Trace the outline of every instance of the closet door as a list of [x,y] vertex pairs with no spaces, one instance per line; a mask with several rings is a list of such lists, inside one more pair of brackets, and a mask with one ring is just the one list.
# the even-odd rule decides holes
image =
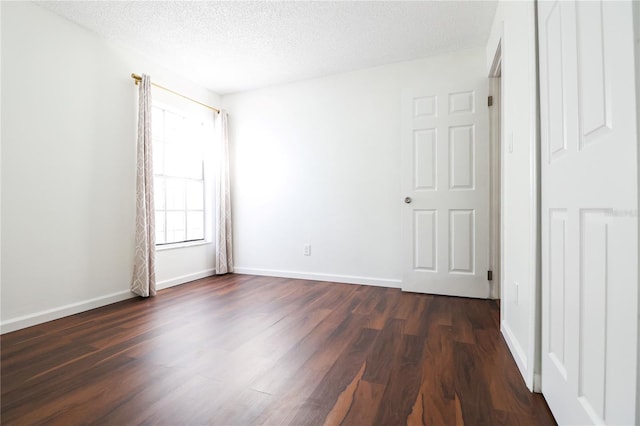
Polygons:
[[636,424],[636,404],[638,313],[638,165],[634,60],[634,39],[631,1],[540,1],[538,7],[541,111],[542,301],[542,391],[559,424]]

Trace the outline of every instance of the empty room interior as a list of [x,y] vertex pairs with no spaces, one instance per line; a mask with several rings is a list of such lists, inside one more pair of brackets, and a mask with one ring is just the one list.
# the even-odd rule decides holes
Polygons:
[[640,7],[636,1],[464,1],[1,1],[0,6],[0,424],[325,425],[640,425],[640,379],[638,261]]

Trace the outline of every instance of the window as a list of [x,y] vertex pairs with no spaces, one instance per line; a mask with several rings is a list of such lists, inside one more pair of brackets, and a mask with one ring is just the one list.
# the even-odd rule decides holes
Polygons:
[[154,200],[156,217],[156,246],[205,240],[205,149],[209,126],[202,120],[191,118],[182,113],[153,104],[152,113],[152,129],[154,165]]

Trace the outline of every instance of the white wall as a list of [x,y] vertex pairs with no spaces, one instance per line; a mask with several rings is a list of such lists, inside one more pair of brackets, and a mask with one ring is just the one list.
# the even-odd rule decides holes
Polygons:
[[[454,76],[486,76],[484,67],[485,53],[483,47],[421,60],[399,63],[223,97],[230,114],[230,136],[232,143],[234,228],[236,271],[281,276],[298,277],[399,287],[401,275],[401,218],[402,196],[400,188],[401,91],[406,88],[440,84]],[[303,256],[304,243],[311,243],[311,256]]]
[[[2,113],[2,172],[1,319],[4,332],[132,296],[128,290],[132,271],[135,200],[135,155],[137,91],[130,76],[131,72],[150,74],[153,79],[212,105],[221,104],[218,96],[170,73],[140,55],[108,42],[91,32],[30,3],[2,2]],[[178,277],[213,269],[213,247],[209,245],[158,253],[158,284],[174,284]],[[170,257],[180,257],[182,264]]]
[[[537,234],[537,151],[538,147],[537,118],[537,83],[535,55],[535,8],[533,2],[499,1],[486,51],[487,75],[500,39],[502,52],[502,75],[503,129],[502,150],[503,178],[502,243],[501,254],[502,272],[501,329],[528,387],[533,390],[536,371],[537,342],[536,335],[539,321],[538,306],[536,299],[539,290]],[[508,149],[512,140],[513,150]]]

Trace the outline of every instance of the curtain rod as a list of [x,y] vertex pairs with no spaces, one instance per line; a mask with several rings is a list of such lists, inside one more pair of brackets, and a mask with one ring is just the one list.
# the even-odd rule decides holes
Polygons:
[[[188,100],[214,111],[217,113],[220,113],[220,110],[211,106],[198,101],[182,94],[167,88],[158,84],[152,82],[151,84],[156,87]],[[131,76],[134,80],[136,85],[140,82],[142,78],[138,75],[132,72]]]

